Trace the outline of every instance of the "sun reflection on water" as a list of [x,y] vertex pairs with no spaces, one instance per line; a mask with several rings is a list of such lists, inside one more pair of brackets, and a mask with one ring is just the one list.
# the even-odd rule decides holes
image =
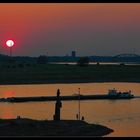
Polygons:
[[3,97],[6,98],[10,97],[14,97],[15,93],[14,91],[4,91],[3,93]]

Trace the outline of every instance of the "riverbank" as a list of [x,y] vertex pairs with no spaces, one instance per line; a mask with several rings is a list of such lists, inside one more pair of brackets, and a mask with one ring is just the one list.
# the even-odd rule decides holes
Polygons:
[[56,122],[57,121],[47,120],[34,120],[25,118],[22,118],[18,119],[0,119],[0,136],[103,136],[113,132],[113,130],[105,126],[100,125],[96,124],[90,124],[84,121],[70,120],[63,120]]
[[28,66],[20,67],[19,67],[13,64],[9,64],[9,67],[0,67],[0,85],[8,85],[29,84],[45,84],[66,83],[78,83],[105,82],[135,82],[140,83],[140,65],[132,66],[134,65],[91,65],[83,67],[75,65],[55,64],[46,64],[44,65],[38,64],[34,66],[26,67]]

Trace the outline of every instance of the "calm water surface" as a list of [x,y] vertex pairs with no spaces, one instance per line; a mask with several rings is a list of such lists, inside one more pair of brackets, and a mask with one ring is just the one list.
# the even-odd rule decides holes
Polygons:
[[[81,116],[84,116],[86,121],[90,123],[95,123],[104,125],[109,127],[115,130],[114,132],[107,136],[131,136],[135,137],[136,136],[140,136],[140,98],[133,98],[135,99],[121,100],[91,100],[81,101],[80,106],[81,104]],[[132,90],[135,96],[140,96],[140,83],[85,83],[79,84],[55,84],[21,85],[0,85],[0,98],[14,97],[33,96],[42,96],[55,95],[58,88],[60,89],[62,95],[71,95],[78,92],[78,88],[80,88],[80,93],[85,95],[86,94],[106,94],[109,88],[115,88],[122,91]],[[55,101],[49,102],[37,102],[15,103],[0,103],[0,118],[15,118],[19,115],[22,117],[31,118],[35,119],[42,120],[48,119],[49,120],[53,119],[54,110],[55,106]],[[61,118],[64,119],[76,119],[76,115],[78,112],[78,101],[62,101]]]

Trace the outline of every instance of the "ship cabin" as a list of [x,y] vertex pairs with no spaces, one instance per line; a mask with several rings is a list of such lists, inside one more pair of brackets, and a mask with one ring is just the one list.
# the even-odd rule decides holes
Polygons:
[[108,94],[110,96],[114,96],[118,95],[118,93],[116,89],[114,87],[113,89],[109,89]]
[[123,92],[118,92],[114,87],[112,90],[111,88],[108,92],[109,97],[110,96],[114,96],[125,97],[133,97],[133,94],[132,96],[131,91]]

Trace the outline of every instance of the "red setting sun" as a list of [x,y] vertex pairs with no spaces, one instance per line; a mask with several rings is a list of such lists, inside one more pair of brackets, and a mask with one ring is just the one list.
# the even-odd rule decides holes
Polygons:
[[5,42],[7,43],[5,44],[9,47],[12,47],[14,44],[15,43],[11,40],[9,40]]

